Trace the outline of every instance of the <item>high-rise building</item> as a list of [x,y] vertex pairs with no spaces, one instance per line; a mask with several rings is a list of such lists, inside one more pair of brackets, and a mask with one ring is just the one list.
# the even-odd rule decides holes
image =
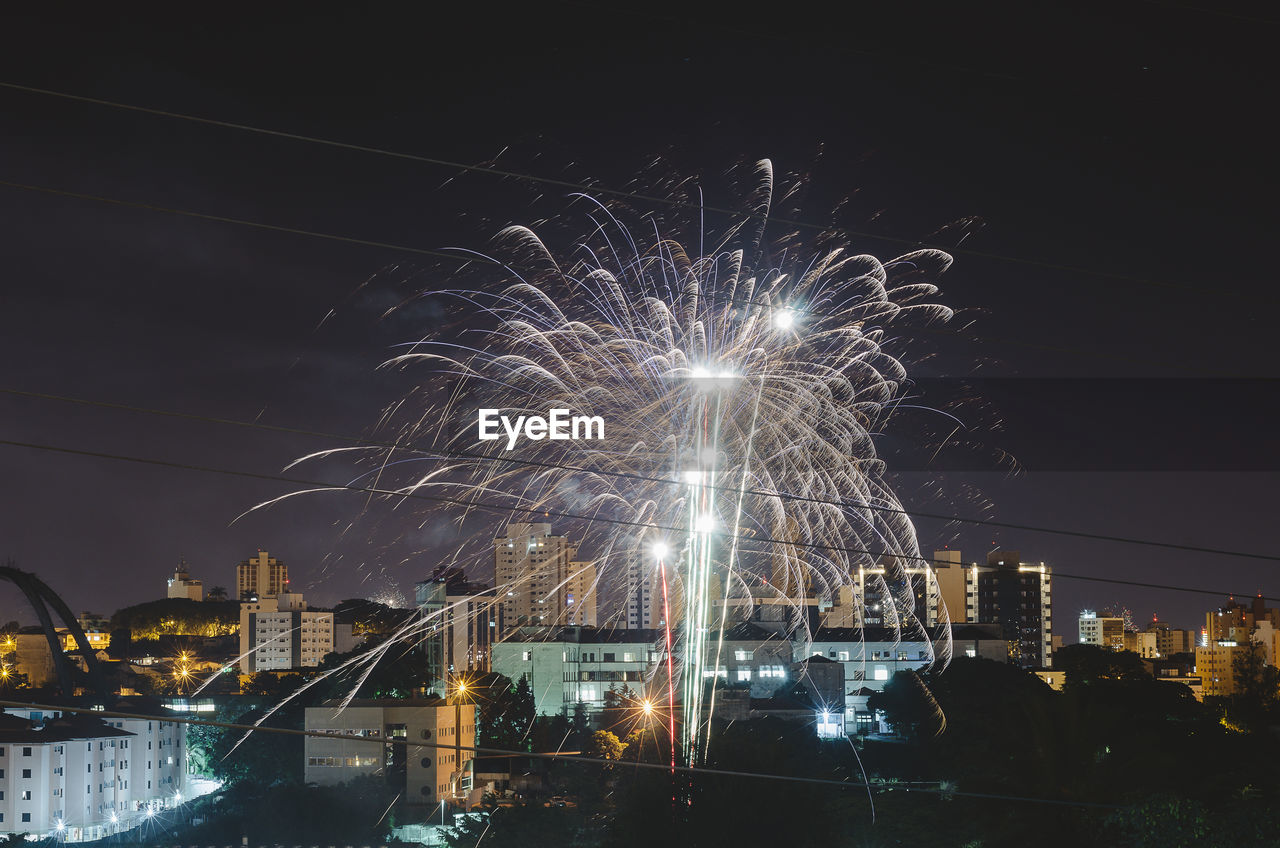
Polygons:
[[835,612],[825,621],[825,626],[912,628],[966,622],[965,593],[965,571],[959,551],[935,551],[933,560],[884,557],[877,565],[870,567],[859,566],[851,574],[851,594],[841,593],[838,588],[832,593],[830,606]]
[[237,567],[237,597],[242,601],[254,597],[262,598],[288,592],[289,581],[287,567],[283,562],[269,555],[267,551],[259,549],[257,556],[239,563]]
[[1116,651],[1125,650],[1124,618],[1102,615],[1092,610],[1083,610],[1080,616],[1078,625],[1079,643],[1103,647]]
[[986,566],[971,563],[966,572],[966,620],[971,623],[998,623],[1009,643],[1009,661],[1024,668],[1048,668],[1052,662],[1052,607],[1051,570],[1043,563],[1022,563],[1018,551],[996,550],[989,553]]
[[625,628],[630,630],[655,628],[663,626],[661,587],[658,577],[658,564],[652,557],[640,556],[633,559],[628,565],[626,573],[624,623]]
[[1196,671],[1202,681],[1204,696],[1229,696],[1236,692],[1235,661],[1248,651],[1261,650],[1265,664],[1275,665],[1277,660],[1277,643],[1280,639],[1280,610],[1266,607],[1262,597],[1253,598],[1249,604],[1238,602],[1233,596],[1224,607],[1207,613],[1203,644],[1196,647]]
[[460,570],[438,571],[428,580],[415,584],[415,599],[425,626],[421,639],[427,658],[428,673],[437,692],[444,695],[449,680],[468,671],[486,672],[490,670],[491,648],[503,632],[503,606],[498,600],[496,590],[483,584],[467,581]]
[[1194,653],[1197,643],[1197,633],[1194,631],[1175,628],[1153,616],[1152,620],[1148,623],[1143,632],[1154,633],[1156,642],[1156,651],[1159,657],[1166,658],[1178,653]]
[[523,626],[596,626],[596,570],[593,562],[577,560],[577,548],[563,536],[552,535],[550,523],[510,523],[505,534],[494,539],[497,592],[503,607],[503,622],[506,633]]
[[203,601],[204,595],[202,581],[191,578],[185,561],[180,561],[173,574],[167,581],[167,597],[171,599],[186,599],[198,601]]

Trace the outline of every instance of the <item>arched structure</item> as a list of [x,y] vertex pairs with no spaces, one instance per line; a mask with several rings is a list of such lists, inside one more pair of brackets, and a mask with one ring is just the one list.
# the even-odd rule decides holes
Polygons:
[[66,655],[56,630],[51,613],[56,613],[70,632],[84,658],[88,676],[88,688],[105,702],[110,698],[102,669],[78,621],[68,606],[47,584],[33,574],[8,566],[0,566],[0,581],[12,583],[23,593],[36,613],[50,647],[62,694],[66,697],[75,696],[76,678],[80,672]]

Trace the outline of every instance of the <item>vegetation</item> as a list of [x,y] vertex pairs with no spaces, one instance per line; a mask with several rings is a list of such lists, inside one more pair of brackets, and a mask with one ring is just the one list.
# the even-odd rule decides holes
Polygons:
[[232,635],[239,631],[239,603],[235,601],[198,601],[166,598],[124,608],[114,613],[111,619],[111,631],[129,630],[134,640],[158,639],[163,636],[192,636],[211,637]]

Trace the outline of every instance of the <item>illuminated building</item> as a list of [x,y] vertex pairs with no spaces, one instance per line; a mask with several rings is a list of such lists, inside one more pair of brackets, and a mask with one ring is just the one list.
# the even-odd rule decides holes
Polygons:
[[1235,693],[1235,662],[1238,656],[1249,650],[1248,642],[1236,642],[1228,640],[1211,642],[1209,646],[1197,646],[1196,651],[1196,673],[1200,677],[1203,696],[1218,697],[1226,697]]
[[498,602],[496,589],[466,580],[460,571],[455,570],[415,584],[415,599],[426,628],[420,636],[427,659],[428,674],[441,694],[445,683],[458,673],[468,671],[487,672],[490,668],[490,657],[492,645],[503,631],[503,605]]
[[1193,631],[1174,628],[1167,623],[1154,618],[1143,631],[1155,634],[1157,655],[1161,657],[1168,657],[1177,653],[1193,653],[1197,644],[1197,634]]
[[1103,647],[1117,651],[1125,649],[1124,619],[1120,617],[1100,616],[1093,610],[1084,610],[1079,617],[1079,643]]
[[261,597],[274,596],[288,591],[289,578],[286,565],[281,561],[269,555],[267,551],[259,549],[257,557],[240,562],[237,566],[237,597],[243,601],[253,596]]
[[[572,714],[577,703],[583,703],[590,713],[603,709],[605,694],[612,688],[638,693],[646,690],[647,671],[665,660],[664,635],[658,630],[611,630],[580,627],[554,628],[519,628],[492,648],[492,670],[514,681],[527,680],[534,696],[537,713],[543,715]],[[662,686],[653,685],[665,693],[665,675]]]
[[456,694],[449,700],[354,700],[344,706],[334,701],[305,710],[305,730],[336,734],[337,738],[329,739],[307,736],[304,743],[305,783],[337,786],[364,775],[377,775],[399,789],[406,804],[424,818],[432,806],[438,809],[442,802],[464,806],[472,787],[471,763],[474,756],[477,708]]
[[276,596],[242,602],[240,608],[240,669],[247,674],[262,671],[275,671],[318,666],[325,655],[336,651],[344,653],[354,649],[351,623],[336,622],[333,611],[309,609],[301,594],[282,593]]
[[[829,592],[822,605],[823,627],[846,627],[909,626],[916,623],[925,627],[966,621],[965,587],[966,573],[960,551],[943,550],[934,552],[932,562],[886,557],[874,567],[858,567],[851,575],[851,586],[837,587]],[[904,602],[908,596],[912,599],[908,607]]]
[[[97,840],[137,827],[153,812],[180,804],[186,767],[185,728],[176,722],[142,718],[101,720],[95,717],[44,710],[12,708],[0,714],[0,834],[28,833],[39,839],[50,838],[59,843]],[[120,709],[135,710],[127,702]]]
[[661,590],[657,576],[658,563],[654,558],[641,556],[634,559],[628,564],[625,588],[625,628],[630,629],[647,629],[663,626]]
[[971,564],[965,571],[966,621],[970,623],[991,623],[1000,625],[1009,644],[1009,662],[1024,668],[1052,668],[1052,599],[1051,570],[1043,563],[1023,563],[1017,551],[996,550],[989,553],[986,566]]
[[512,523],[507,526],[505,535],[494,539],[497,592],[503,606],[502,617],[506,631],[525,626],[579,626],[594,627],[596,623],[596,570],[593,562],[577,560],[577,547],[569,543],[566,537],[551,535],[551,524]]
[[185,562],[183,560],[175,569],[173,576],[167,579],[167,597],[171,599],[187,599],[197,601],[203,601],[204,594],[202,581],[191,578]]

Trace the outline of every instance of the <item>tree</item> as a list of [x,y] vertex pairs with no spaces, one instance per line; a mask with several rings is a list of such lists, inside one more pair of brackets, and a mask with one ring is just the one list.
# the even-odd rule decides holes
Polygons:
[[1128,680],[1151,679],[1151,674],[1139,655],[1130,651],[1115,651],[1095,645],[1077,644],[1065,646],[1054,653],[1054,666],[1064,672],[1066,687],[1085,685],[1102,680]]
[[115,612],[111,619],[112,630],[130,629],[135,639],[144,640],[176,635],[211,637],[231,635],[238,632],[240,610],[238,601],[215,601],[199,602],[184,598],[166,598],[124,608]]
[[1254,728],[1265,725],[1280,703],[1280,669],[1267,664],[1264,647],[1256,642],[1250,642],[1233,657],[1234,693],[1228,701],[1228,715],[1235,723]]
[[299,674],[276,675],[265,671],[256,673],[242,684],[241,690],[242,694],[264,696],[274,701],[278,701],[292,694],[307,681]]
[[[276,785],[301,783],[303,775],[304,744],[301,736],[267,732],[252,732],[246,736],[246,731],[205,725],[191,725],[188,729],[188,748],[194,767],[229,786],[250,786],[257,790]],[[302,707],[292,703],[263,721],[264,711],[257,710],[244,713],[240,708],[217,713],[217,721],[246,725],[262,720],[263,726],[296,729],[302,727]]]
[[590,741],[586,750],[587,755],[596,758],[610,760],[620,760],[624,754],[627,746],[616,734],[606,730],[598,730],[591,734]]
[[450,848],[474,848],[478,845],[518,845],[524,848],[564,848],[577,843],[579,815],[572,808],[525,805],[525,806],[491,808],[483,820],[479,817],[466,819],[456,827],[445,830],[445,839]]
[[116,660],[126,660],[132,657],[132,632],[127,628],[120,628],[111,630],[107,653],[109,657]]
[[514,685],[509,678],[495,674],[479,682],[477,700],[480,706],[479,746],[511,750],[529,750],[529,735],[534,721],[536,708],[532,691],[526,678],[522,676]]
[[206,600],[210,602],[217,602],[226,601],[228,597],[227,589],[222,586],[212,586],[207,594]]

